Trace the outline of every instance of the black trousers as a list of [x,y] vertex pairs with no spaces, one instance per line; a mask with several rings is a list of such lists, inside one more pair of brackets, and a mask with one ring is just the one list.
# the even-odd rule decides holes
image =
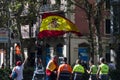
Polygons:
[[59,78],[59,80],[71,80],[72,76],[72,74],[71,73],[67,73],[66,71],[66,73],[64,72],[62,73],[60,73]]
[[47,76],[46,74],[46,80],[56,80],[57,76],[58,75],[53,72],[51,74],[52,75]]
[[83,80],[83,75],[84,74],[80,73],[77,72],[73,74],[73,80]]

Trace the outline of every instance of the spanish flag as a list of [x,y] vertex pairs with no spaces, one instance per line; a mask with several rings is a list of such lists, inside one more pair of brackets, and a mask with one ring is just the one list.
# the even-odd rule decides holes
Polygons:
[[54,37],[62,35],[68,32],[77,33],[75,34],[81,35],[79,29],[69,20],[59,15],[47,13],[44,13],[42,17],[42,20],[39,32],[38,36],[39,38],[50,37]]

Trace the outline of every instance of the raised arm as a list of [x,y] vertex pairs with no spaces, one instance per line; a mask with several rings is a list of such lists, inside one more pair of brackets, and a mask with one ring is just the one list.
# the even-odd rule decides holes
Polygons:
[[25,64],[28,58],[29,57],[25,58],[24,62],[23,60],[23,66]]

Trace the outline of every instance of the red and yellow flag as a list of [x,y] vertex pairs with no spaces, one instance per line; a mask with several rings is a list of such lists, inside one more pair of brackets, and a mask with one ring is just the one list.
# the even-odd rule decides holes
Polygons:
[[80,35],[79,29],[70,21],[67,19],[63,17],[58,15],[52,14],[48,15],[50,14],[47,13],[43,15],[43,19],[40,27],[40,31],[38,35],[39,38],[49,37],[53,37],[65,34],[66,32],[70,32],[79,34]]

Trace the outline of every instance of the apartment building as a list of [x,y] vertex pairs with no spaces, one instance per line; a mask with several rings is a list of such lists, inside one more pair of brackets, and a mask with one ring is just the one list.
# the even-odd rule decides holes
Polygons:
[[[44,0],[47,2],[45,2],[41,5],[40,6],[40,18],[37,24],[37,26],[39,26],[42,20],[41,17],[44,13],[53,13],[58,14],[65,17],[66,18],[76,25],[76,26],[79,30],[82,35],[83,36],[76,36],[75,34],[69,33],[62,35],[63,36],[53,37],[47,38],[47,37],[43,39],[39,39],[38,41],[42,47],[40,48],[42,49],[39,55],[39,53],[38,52],[38,57],[42,52],[42,55],[45,60],[45,65],[53,55],[58,55],[60,58],[64,56],[68,58],[68,62],[72,65],[74,64],[76,59],[79,58],[81,58],[83,61],[88,62],[89,59],[94,56],[95,59],[98,59],[99,57],[99,55],[96,55],[96,46],[94,46],[94,52],[95,51],[94,55],[92,52],[91,54],[89,37],[90,33],[89,28],[88,19],[87,19],[85,11],[78,7],[74,5],[70,5],[70,7],[68,7],[68,0],[61,0],[59,4],[56,3],[56,0]],[[100,25],[100,29],[102,48],[102,55],[106,57],[108,61],[110,61],[110,57],[107,56],[110,56],[110,52],[111,36],[111,26],[110,7],[110,2],[109,0],[105,0],[108,2],[104,3],[104,10],[102,12],[102,19]],[[96,0],[87,0],[92,4],[96,3]],[[94,42],[95,40],[96,41],[96,37],[94,34]],[[92,25],[94,28],[93,22]],[[94,45],[96,44],[96,42],[95,41]],[[35,31],[33,32],[34,34],[35,32]],[[35,38],[35,33],[34,35]],[[27,12],[26,10],[25,12]]]
[[[46,60],[46,64],[47,63],[51,56],[54,55],[58,55],[60,57],[64,56],[68,58],[68,62],[72,65],[74,64],[76,59],[79,58],[86,62],[88,62],[90,58],[94,58],[96,61],[97,62],[99,58],[101,55],[97,54],[97,48],[96,44],[97,38],[96,38],[94,29],[93,28],[94,36],[93,35],[94,43],[94,53],[91,53],[90,43],[89,38],[90,33],[88,21],[86,14],[84,10],[74,5],[70,7],[67,7],[67,2],[66,0],[62,0],[61,3],[61,5],[64,5],[64,8],[63,6],[59,7],[58,11],[53,10],[51,11],[46,12],[49,13],[55,13],[63,16],[73,22],[80,31],[80,34],[81,32],[82,36],[76,36],[75,34],[69,33],[62,36],[47,38],[42,39],[42,42],[44,46],[43,55]],[[109,63],[110,59],[110,53],[111,35],[111,28],[110,21],[111,23],[110,16],[110,4],[109,0],[105,0],[107,1],[101,6],[105,9],[102,10],[102,18],[100,22],[100,32],[102,48],[102,52],[102,56],[106,57],[106,58]],[[93,5],[94,4],[96,3],[96,0],[88,0],[90,1],[89,3]],[[46,5],[46,8],[46,9],[50,10],[50,5]],[[95,27],[93,20],[92,22],[92,26]],[[40,9],[43,10],[43,15],[44,13],[45,8]],[[71,12],[67,9],[70,9],[74,12]],[[51,7],[54,5],[56,4],[52,4]],[[43,6],[44,8],[45,6],[45,5]]]
[[[100,56],[102,56],[106,57],[106,58],[109,63],[110,59],[110,52],[111,36],[110,21],[111,21],[110,18],[110,2],[109,0],[105,0],[107,1],[103,3],[104,4],[100,6],[103,6],[104,9],[101,11],[102,13],[100,16],[102,17],[100,23],[100,33],[101,39],[102,49],[102,53],[101,55],[97,53],[97,41],[95,29],[94,20],[92,20],[92,25],[91,25],[93,28],[94,45],[94,53],[91,53],[90,46],[91,45],[89,40],[90,32],[89,24],[88,19],[86,12],[82,9],[78,7],[75,7],[75,23],[76,25],[80,30],[83,35],[83,36],[77,39],[75,39],[76,41],[74,42],[79,42],[76,45],[76,46],[78,50],[78,52],[76,56],[80,57],[79,56],[79,54],[82,54],[82,52],[85,52],[81,50],[84,48],[86,49],[86,53],[89,59],[94,57],[94,61],[97,63]],[[88,0],[90,1],[89,3],[93,5],[96,3],[97,4],[96,0]],[[72,43],[73,45],[73,42]]]

